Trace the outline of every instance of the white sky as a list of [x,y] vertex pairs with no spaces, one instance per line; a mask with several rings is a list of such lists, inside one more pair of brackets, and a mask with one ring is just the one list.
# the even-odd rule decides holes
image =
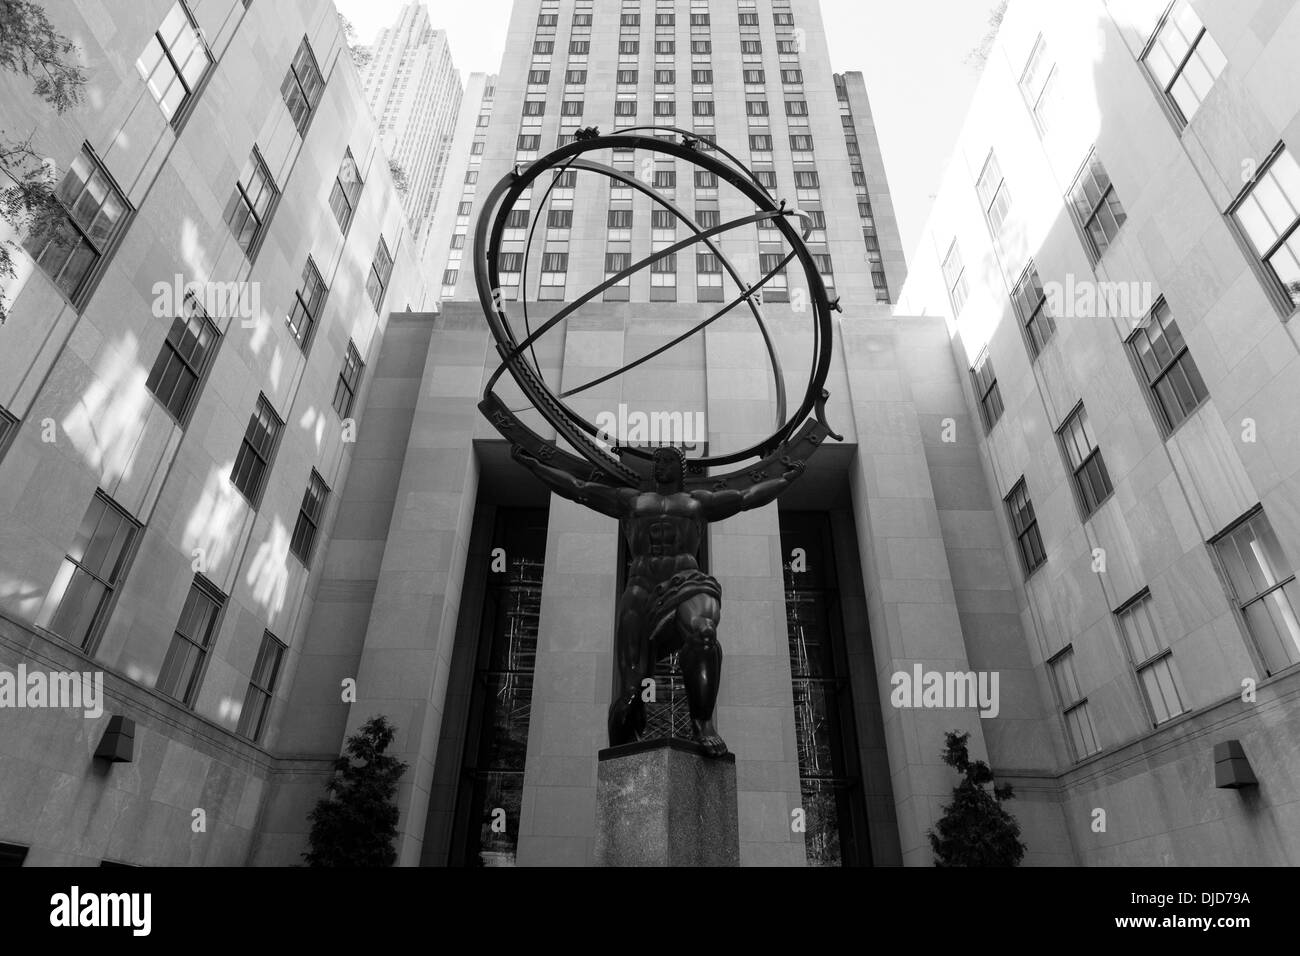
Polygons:
[[[835,72],[862,71],[868,89],[906,254],[912,255],[974,89],[976,72],[963,61],[987,31],[987,20],[996,0],[820,0]],[[447,30],[454,60],[461,73],[499,71],[512,0],[426,0],[434,26]],[[360,42],[369,42],[381,27],[395,21],[404,0],[335,0],[337,8],[355,26]]]

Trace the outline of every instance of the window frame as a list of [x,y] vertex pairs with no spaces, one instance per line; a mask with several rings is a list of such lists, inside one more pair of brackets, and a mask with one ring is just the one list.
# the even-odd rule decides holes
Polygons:
[[[222,626],[228,598],[211,580],[201,573],[195,573],[175,625],[154,686],[155,691],[192,710],[204,680],[215,638]],[[178,641],[188,643],[197,651],[198,657],[183,690],[179,695],[162,686],[162,678],[170,672],[168,666],[178,645]],[[196,590],[215,606],[203,637],[203,643],[199,643],[193,636],[183,633],[180,629],[191,596]]]
[[[365,364],[353,340],[349,339],[336,384],[335,393],[331,404],[341,420],[346,420],[351,417],[365,369]],[[339,410],[339,397],[341,391],[347,394],[346,409]],[[350,382],[347,373],[350,366],[356,370]]]
[[[356,208],[359,202],[364,184],[359,168],[349,146],[347,146],[331,190],[328,202],[343,235],[346,236],[355,217]],[[355,175],[352,184],[355,188],[351,193],[341,178],[349,162]],[[336,195],[346,209],[346,216],[341,219],[339,206],[336,202]]]
[[[1209,401],[1210,394],[1185,338],[1177,325],[1177,320],[1162,294],[1124,342],[1126,349],[1163,438],[1167,439],[1185,422]],[[1162,309],[1168,313],[1170,323],[1177,332],[1181,347],[1176,350],[1168,345],[1168,326],[1161,325],[1161,340],[1173,357],[1152,377],[1138,349],[1138,340],[1145,336],[1152,355],[1159,357],[1147,329],[1154,323],[1159,323],[1159,315]],[[1176,371],[1181,372],[1189,389],[1196,394],[1198,381],[1202,393],[1194,405],[1184,410],[1179,399],[1180,418],[1175,422],[1158,387]],[[1175,388],[1174,397],[1179,397]]]
[[[1090,520],[1114,494],[1114,486],[1089,421],[1084,403],[1081,399],[1066,416],[1055,432],[1067,468],[1071,473],[1076,499],[1084,521]],[[1093,479],[1100,481],[1105,491],[1099,496],[1093,485]],[[1080,441],[1091,442],[1091,447],[1085,452],[1079,445]]]
[[[264,733],[269,723],[268,719],[274,700],[279,678],[283,670],[284,660],[288,646],[268,630],[264,630],[252,671],[249,676],[249,683],[236,728],[236,734],[255,744],[260,744]],[[273,649],[275,656],[269,679],[264,687],[257,683],[267,651]],[[261,695],[255,726],[249,729],[247,715],[253,713],[249,705],[256,695]]]
[[[233,464],[229,479],[231,486],[247,501],[254,511],[258,511],[265,492],[269,475],[284,432],[285,422],[278,414],[269,398],[264,393],[260,393],[241,440],[240,449]],[[265,455],[250,441],[248,432],[256,420],[260,420],[259,413],[263,408],[273,423],[277,426],[268,443]],[[261,469],[251,493],[242,489],[236,481],[245,448],[261,462]]]
[[[224,336],[219,328],[197,301],[192,293],[186,293],[183,305],[184,315],[175,316],[161,347],[146,379],[146,388],[157,402],[176,422],[182,429],[186,428]],[[194,382],[180,409],[173,408],[170,399],[166,400],[149,384],[164,358],[168,359],[168,366],[173,357],[180,362],[183,369],[194,377]],[[187,358],[172,341],[172,334],[181,322],[187,328],[193,319],[198,319],[200,327],[212,334],[211,345],[205,350],[202,365],[196,368],[191,360],[192,356]],[[157,384],[165,380],[166,364]],[[4,447],[0,442],[0,456]],[[174,383],[172,395],[176,395]]]
[[[1112,612],[1125,649],[1125,654],[1153,728],[1158,727],[1190,712],[1192,708],[1186,704],[1179,674],[1173,662],[1173,649],[1163,636],[1155,610],[1154,600],[1148,587],[1144,587]],[[1160,718],[1149,688],[1143,676],[1144,672],[1162,665],[1166,667],[1170,683],[1179,707],[1177,711],[1170,710],[1167,716]],[[1140,610],[1144,610],[1154,642],[1163,645],[1154,652],[1141,659],[1134,653],[1134,640],[1125,624],[1126,619]],[[1162,703],[1169,709],[1162,693]]]
[[[161,32],[171,8],[167,13],[135,63],[139,74],[141,60],[149,48],[149,44],[156,41],[163,54],[148,75],[141,75],[147,89],[153,94],[151,81],[158,66],[164,59],[169,64],[175,81],[180,83],[186,93],[170,115],[163,111],[169,126],[178,134],[191,113],[213,70],[216,60],[202,30],[185,0],[175,0],[174,7],[179,7],[206,61],[203,71],[192,86],[187,80],[183,71],[177,63],[171,47],[164,41]],[[155,103],[162,109],[163,101],[155,96]]]
[[[1010,492],[1005,496],[1004,501],[1012,532],[1012,536],[1026,581],[1040,568],[1047,563],[1048,557],[1039,527],[1039,523],[1027,485],[1027,478],[1022,475],[1013,486]],[[1037,561],[1031,564],[1030,559],[1026,552],[1025,539],[1031,535],[1037,546],[1036,551],[1042,555]],[[1018,495],[1023,498],[1024,508],[1019,510],[1014,502]],[[1026,510],[1030,518],[1022,524],[1021,518]],[[1030,554],[1035,551],[1031,547]]]

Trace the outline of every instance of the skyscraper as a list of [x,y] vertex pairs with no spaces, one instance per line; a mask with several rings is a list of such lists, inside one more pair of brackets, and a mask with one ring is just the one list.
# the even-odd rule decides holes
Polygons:
[[402,206],[418,238],[426,231],[438,201],[463,92],[459,73],[454,66],[445,31],[433,27],[424,1],[405,3],[396,23],[381,30],[369,50],[371,58],[361,71],[364,94],[378,123],[386,154],[406,175],[407,187],[402,192]]

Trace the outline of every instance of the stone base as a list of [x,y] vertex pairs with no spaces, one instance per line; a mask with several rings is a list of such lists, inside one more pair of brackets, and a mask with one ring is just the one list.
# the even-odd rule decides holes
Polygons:
[[739,866],[738,817],[735,758],[733,754],[709,758],[695,742],[678,739],[659,739],[604,749],[598,753],[596,864],[602,866]]

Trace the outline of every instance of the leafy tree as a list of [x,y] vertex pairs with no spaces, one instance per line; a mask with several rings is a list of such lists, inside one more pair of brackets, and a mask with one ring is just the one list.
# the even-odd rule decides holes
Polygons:
[[338,13],[339,23],[352,59],[358,70],[366,66],[371,60],[373,55],[370,49],[358,42],[355,27],[342,13]]
[[389,159],[389,165],[390,173],[394,183],[395,188],[401,193],[405,194],[409,189],[409,181],[407,172],[401,164],[394,160]]
[[398,857],[393,843],[396,836],[399,811],[394,801],[400,777],[407,768],[407,764],[385,753],[397,731],[383,715],[369,719],[345,744],[345,753],[334,761],[334,774],[326,787],[327,792],[310,814],[309,850],[302,855],[308,865],[314,867],[371,867],[392,866]]
[[[80,52],[76,44],[54,29],[41,6],[30,0],[0,0],[0,68],[33,80],[33,91],[60,115],[81,102],[87,77],[78,63]],[[64,211],[54,196],[58,173],[32,146],[33,133],[17,139],[0,129],[0,215],[16,236],[41,235],[66,238],[70,229]],[[0,284],[16,275],[13,257],[17,242],[0,239]],[[6,301],[0,293],[0,325],[7,319]]]
[[1014,796],[1011,785],[994,786],[991,793],[985,786],[993,781],[993,774],[985,761],[970,761],[967,745],[970,734],[951,731],[946,734],[945,762],[965,777],[953,791],[954,801],[944,808],[944,814],[928,835],[935,857],[935,865],[941,867],[986,867],[1019,865],[1027,846],[1020,840],[1021,826],[1001,805]]
[[988,18],[988,30],[981,39],[978,45],[970,50],[965,59],[965,63],[980,72],[986,64],[1007,9],[1008,0],[1000,0],[991,8]]

